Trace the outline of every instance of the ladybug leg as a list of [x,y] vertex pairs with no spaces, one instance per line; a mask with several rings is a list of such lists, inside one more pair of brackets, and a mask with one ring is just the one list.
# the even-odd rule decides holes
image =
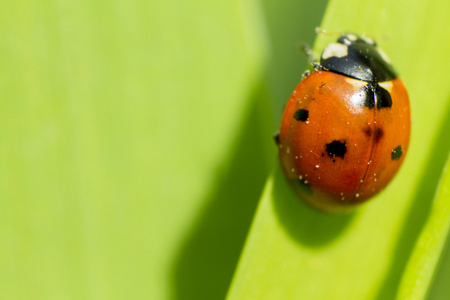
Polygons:
[[[321,63],[318,63],[311,49],[311,48],[304,44],[300,44],[299,47],[300,51],[305,55],[307,56],[309,61],[311,65],[316,71],[321,70],[322,70],[320,64]],[[303,74],[303,78],[304,77],[310,74],[309,73],[307,74]]]
[[276,144],[279,145],[279,131],[275,132],[275,133],[273,137]]
[[303,79],[311,74],[311,71],[307,70],[302,74],[302,79]]

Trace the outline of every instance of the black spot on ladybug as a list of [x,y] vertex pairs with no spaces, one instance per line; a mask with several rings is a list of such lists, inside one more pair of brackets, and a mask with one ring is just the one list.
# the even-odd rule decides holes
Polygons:
[[385,89],[377,84],[374,85],[375,93],[375,102],[378,109],[386,108],[390,108],[392,105],[392,99],[390,93]]
[[372,134],[372,128],[369,126],[368,126],[363,129],[363,133],[368,137],[370,137]]
[[354,106],[367,107],[370,109],[374,107],[374,102],[375,96],[373,91],[367,85],[357,90],[357,92],[352,96],[350,100],[351,102]]
[[384,134],[384,133],[383,129],[379,127],[375,127],[373,130],[372,127],[368,126],[363,129],[364,134],[368,137],[371,137],[373,132],[374,134],[374,142],[377,143],[381,139]]
[[279,131],[277,131],[274,135],[273,137],[276,144],[279,145]]
[[402,148],[400,145],[398,146],[394,149],[392,150],[391,157],[392,160],[396,160],[400,159],[401,155],[402,157],[403,150],[402,152]]
[[369,84],[361,88],[352,96],[350,100],[354,106],[362,106],[367,107],[371,109],[376,106],[377,109],[388,108],[392,107],[392,99],[388,91],[383,88],[376,83],[369,83]]
[[334,158],[337,156],[343,158],[347,150],[346,147],[346,143],[344,139],[344,141],[340,141],[336,140],[332,142],[327,144],[326,145],[325,150],[328,154],[329,156]]
[[374,140],[377,144],[384,134],[384,132],[382,128],[378,127],[375,128],[375,133]]
[[325,157],[325,153],[323,151],[321,155],[323,157]]
[[302,109],[298,109],[294,114],[294,118],[298,121],[306,121],[308,119],[309,115],[309,114],[308,110]]

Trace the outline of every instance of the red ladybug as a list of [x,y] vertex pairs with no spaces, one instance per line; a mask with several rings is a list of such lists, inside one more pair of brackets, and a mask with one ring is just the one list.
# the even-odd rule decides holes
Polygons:
[[385,55],[371,39],[353,34],[342,34],[335,43],[329,44],[322,53],[320,63],[313,63],[315,71],[306,76],[294,90],[287,104],[282,118],[278,141],[280,162],[286,177],[297,194],[313,206],[326,211],[335,211],[346,210],[368,199],[382,190],[394,176],[403,162],[408,149],[410,134],[410,107],[406,88],[396,74]]

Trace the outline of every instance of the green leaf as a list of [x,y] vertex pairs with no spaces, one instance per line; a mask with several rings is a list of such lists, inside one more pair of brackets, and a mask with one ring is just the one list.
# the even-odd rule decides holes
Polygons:
[[[391,59],[409,91],[412,114],[412,134],[409,153],[400,171],[385,191],[352,213],[344,215],[330,215],[313,210],[294,197],[278,168],[268,180],[236,273],[228,295],[228,299],[391,299],[412,296],[422,300],[430,285],[430,278],[435,269],[437,257],[446,237],[447,227],[437,220],[444,222],[446,214],[439,216],[439,211],[448,201],[442,193],[441,202],[432,203],[442,170],[449,151],[448,133],[450,129],[449,117],[449,80],[446,73],[450,65],[450,60],[444,59],[450,52],[450,41],[446,38],[450,33],[450,20],[446,15],[450,8],[450,4],[443,0],[431,3],[420,1],[343,1],[331,0],[321,27],[331,32],[348,31],[363,33],[375,38]],[[422,249],[421,241],[432,231],[438,231],[439,240],[434,249]],[[314,49],[317,53],[336,37],[319,35]],[[420,275],[425,264],[429,268],[420,283],[414,282]]]
[[436,197],[433,203],[426,223],[414,247],[414,250],[409,261],[404,273],[399,290],[399,299],[424,299],[436,270],[440,255],[444,247],[446,239],[448,235],[450,226],[450,158],[447,162]]

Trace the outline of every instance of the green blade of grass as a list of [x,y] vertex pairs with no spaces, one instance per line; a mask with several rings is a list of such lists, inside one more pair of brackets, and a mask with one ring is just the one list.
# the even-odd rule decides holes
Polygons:
[[[449,149],[448,142],[442,140],[443,133],[450,130],[449,122],[444,122],[448,115],[449,82],[446,72],[450,66],[450,60],[443,59],[450,51],[450,42],[445,37],[450,35],[450,19],[446,16],[450,4],[443,0],[433,3],[418,1],[330,1],[322,28],[331,31],[350,31],[366,34],[376,39],[391,59],[409,91],[412,111],[412,136],[408,155],[402,168],[386,190],[351,214],[343,215],[330,215],[315,211],[299,201],[288,188],[279,169],[269,179],[257,212],[238,268],[228,294],[228,299],[394,299],[400,287],[408,286],[408,273],[414,267],[408,267],[409,258],[416,253],[416,241],[424,227],[430,226],[429,217],[435,192]],[[315,46],[316,53],[335,38],[327,36],[319,36]],[[429,284],[422,284],[415,293],[423,295]]]
[[427,222],[416,243],[412,254],[404,273],[399,290],[398,299],[424,299],[436,270],[440,256],[450,229],[450,161],[448,159],[444,172],[437,194],[432,206]]

